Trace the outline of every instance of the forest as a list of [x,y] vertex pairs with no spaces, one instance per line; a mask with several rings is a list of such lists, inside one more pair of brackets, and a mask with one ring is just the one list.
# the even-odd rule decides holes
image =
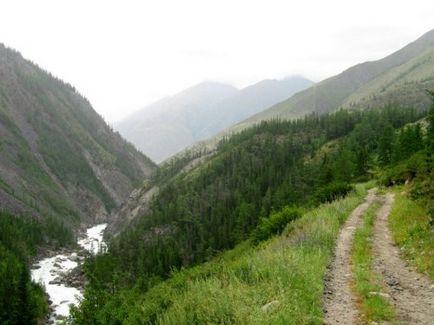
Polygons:
[[[135,225],[111,240],[109,253],[86,261],[85,270],[90,280],[80,309],[73,309],[72,322],[79,324],[88,322],[118,324],[127,311],[119,307],[113,312],[113,306],[123,305],[137,295],[141,295],[178,271],[210,260],[215,256],[247,240],[256,245],[281,231],[287,223],[296,220],[303,212],[351,193],[355,183],[376,179],[383,185],[395,185],[414,179],[418,181],[414,195],[424,196],[427,207],[432,206],[432,154],[434,146],[434,105],[429,112],[389,104],[385,108],[360,111],[339,110],[325,115],[313,114],[294,121],[265,121],[240,133],[222,140],[218,146],[217,154],[192,172],[182,173],[165,182],[147,214],[139,218]],[[166,308],[163,301],[155,308]]]
[[0,324],[37,324],[47,313],[48,307],[44,290],[40,285],[31,281],[29,267],[32,257],[36,255],[39,248],[44,246],[57,247],[70,244],[74,241],[74,237],[71,231],[66,228],[54,218],[48,218],[42,222],[34,219],[29,216],[22,216],[18,217],[5,212],[0,211]]

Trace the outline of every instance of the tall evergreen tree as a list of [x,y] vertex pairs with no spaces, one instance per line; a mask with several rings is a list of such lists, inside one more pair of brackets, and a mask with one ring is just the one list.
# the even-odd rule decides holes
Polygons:
[[379,141],[379,145],[378,149],[379,153],[379,160],[381,165],[384,166],[388,164],[392,161],[393,147],[395,140],[395,133],[393,128],[389,123],[384,129],[383,133],[380,138]]
[[428,120],[427,139],[427,144],[428,152],[433,153],[434,151],[434,92],[432,91],[427,90],[427,91],[431,98],[432,103],[430,109],[428,113]]

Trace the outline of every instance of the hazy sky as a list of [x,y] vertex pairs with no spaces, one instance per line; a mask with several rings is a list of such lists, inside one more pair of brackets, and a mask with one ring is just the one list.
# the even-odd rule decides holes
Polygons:
[[241,87],[266,78],[280,78],[293,74],[302,74],[316,81],[338,73],[350,66],[363,61],[378,59],[400,48],[434,27],[434,1],[350,0],[301,0],[297,1],[213,0],[138,1],[56,0],[0,0],[0,41],[18,50],[26,57],[74,86],[90,100],[96,110],[109,122],[118,120],[135,110],[160,98],[172,94],[204,80],[211,80],[225,82]]

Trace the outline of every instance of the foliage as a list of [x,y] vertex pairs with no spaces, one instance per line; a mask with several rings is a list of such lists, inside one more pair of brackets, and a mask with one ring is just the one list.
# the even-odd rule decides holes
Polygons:
[[[175,268],[194,265],[212,257],[218,251],[228,249],[248,237],[262,218],[267,218],[273,210],[277,211],[287,205],[296,206],[311,206],[346,194],[352,188],[347,184],[353,179],[367,174],[374,156],[378,151],[378,139],[383,132],[385,124],[399,127],[421,116],[410,110],[389,107],[379,111],[355,112],[339,111],[333,114],[320,116],[312,115],[297,121],[267,121],[232,137],[221,141],[216,155],[202,166],[190,173],[181,173],[164,184],[146,216],[141,218],[134,228],[129,229],[111,243],[110,251],[116,259],[115,271],[126,275],[126,279],[135,279],[151,275],[166,276]],[[315,157],[326,142],[347,136],[334,150],[325,154],[323,159],[310,159],[306,161],[306,157]]]
[[280,234],[287,225],[289,223],[297,219],[302,215],[299,209],[293,208],[286,206],[281,211],[271,213],[269,217],[261,219],[258,225],[252,234],[253,242],[258,243],[267,239],[276,234]]
[[411,199],[408,194],[409,186],[404,187],[398,187],[395,192],[395,204],[391,212],[389,220],[391,230],[396,243],[405,257],[422,272],[426,273],[434,280],[434,238],[433,234],[434,230],[430,223],[431,219],[429,214],[428,207],[424,201],[420,199],[416,201]]
[[[175,271],[169,279],[159,283],[144,291],[139,285],[130,290],[119,290],[110,296],[106,293],[94,289],[86,290],[84,304],[81,309],[74,309],[72,320],[78,324],[196,324],[200,323],[261,324],[322,324],[323,311],[322,306],[323,281],[327,265],[332,256],[337,234],[341,225],[350,213],[363,199],[366,194],[365,187],[357,186],[356,191],[344,198],[309,211],[288,225],[281,236],[275,237],[258,246],[246,241],[225,252],[206,263],[190,268]],[[264,305],[274,301],[266,311]]]
[[31,282],[28,266],[30,257],[36,253],[37,247],[44,244],[50,244],[63,245],[73,242],[72,234],[53,220],[48,220],[42,223],[27,217],[19,218],[4,212],[0,212],[0,324],[38,324],[48,311],[48,308],[43,288],[36,284]]
[[382,185],[389,186],[403,184],[412,180],[419,174],[424,172],[427,168],[426,161],[426,157],[423,152],[419,152],[404,160],[399,162],[395,164],[391,165],[380,174],[380,182]]
[[333,182],[329,184],[328,184],[321,188],[316,191],[315,198],[320,202],[331,202],[339,198],[344,197],[354,188],[350,184],[343,182]]
[[[423,117],[423,112],[389,106],[382,110],[342,111],[326,115],[312,115],[296,121],[267,121],[221,141],[214,156],[199,167],[190,172],[172,173],[170,167],[164,172],[159,194],[151,204],[150,210],[131,227],[111,241],[109,253],[105,258],[108,264],[102,261],[103,256],[88,262],[87,272],[91,280],[83,304],[83,311],[88,315],[101,312],[99,322],[109,322],[116,317],[108,306],[129,304],[129,296],[138,299],[163,279],[170,277],[178,270],[209,260],[219,252],[229,249],[251,236],[257,242],[279,232],[287,220],[297,219],[282,213],[282,209],[309,209],[321,203],[345,196],[351,189],[351,182],[372,177],[380,165],[389,168],[406,161],[405,157],[397,162],[393,159],[408,141],[396,142],[389,149],[379,139],[390,137],[390,127],[395,138],[402,127]],[[129,307],[120,307],[120,312],[137,313]],[[78,311],[74,316],[76,320],[85,317]],[[179,171],[179,164],[175,161],[170,164]],[[389,154],[391,160],[378,158]],[[157,309],[167,305],[164,299]]]

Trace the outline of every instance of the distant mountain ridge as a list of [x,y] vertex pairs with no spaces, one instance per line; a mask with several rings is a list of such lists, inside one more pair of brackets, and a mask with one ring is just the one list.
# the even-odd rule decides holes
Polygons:
[[253,115],[274,104],[287,99],[295,93],[311,86],[313,82],[301,76],[294,76],[280,80],[272,79],[267,79],[242,89],[234,96],[228,98],[220,102],[214,107],[213,111],[216,115],[212,124],[205,129],[201,134],[200,139],[205,139],[214,135],[228,126],[235,124]]
[[434,85],[434,30],[431,30],[418,39],[399,50],[380,60],[362,63],[352,67],[337,75],[324,80],[284,101],[273,106],[249,118],[235,126],[227,129],[225,133],[236,132],[260,121],[275,118],[289,119],[301,117],[306,114],[314,112],[320,113],[332,111],[341,107],[346,108],[363,108],[383,105],[394,101],[411,106],[416,105],[429,106],[429,101],[423,89]]
[[19,53],[0,44],[0,208],[16,214],[32,215],[39,218],[50,215],[69,223],[101,221],[109,211],[120,204],[134,188],[142,184],[143,180],[151,176],[156,168],[154,163],[114,132],[93,109],[87,100],[77,93],[73,87],[55,78],[29,61],[25,60]]
[[264,80],[258,83],[240,90],[232,86],[214,82],[204,82],[183,91],[173,96],[161,100],[144,108],[128,117],[114,126],[124,137],[133,143],[143,152],[159,163],[200,140],[205,139],[234,124],[272,105],[289,97],[296,92],[310,86],[313,82],[302,77],[296,76],[282,80]]

